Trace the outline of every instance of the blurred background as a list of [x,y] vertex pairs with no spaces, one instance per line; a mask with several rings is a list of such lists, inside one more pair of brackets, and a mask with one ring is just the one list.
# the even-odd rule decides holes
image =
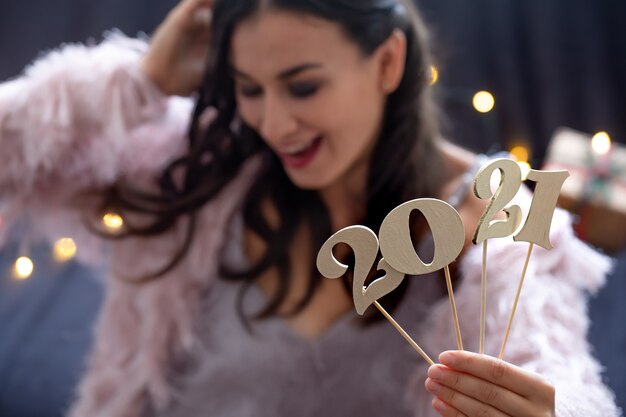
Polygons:
[[[596,355],[606,368],[605,379],[617,394],[619,403],[626,407],[626,328],[623,323],[626,312],[626,181],[626,41],[626,2],[622,0],[475,0],[471,2],[456,0],[417,0],[431,29],[437,62],[432,68],[433,88],[442,105],[445,136],[477,152],[511,151],[522,167],[555,167],[568,169],[572,175],[563,191],[560,203],[575,214],[577,234],[616,259],[616,267],[604,289],[589,301],[593,323],[589,335]],[[19,241],[0,251],[0,417],[61,416],[66,409],[83,368],[85,357],[91,343],[91,329],[103,296],[98,272],[79,265],[72,260],[77,249],[69,238],[48,247],[29,248],[29,258],[19,258],[25,251]],[[94,0],[87,2],[80,0],[24,0],[0,2],[0,81],[14,77],[37,56],[65,42],[98,42],[105,30],[117,28],[129,35],[152,31],[177,0]],[[103,219],[108,227],[117,228],[121,219],[110,217]]]

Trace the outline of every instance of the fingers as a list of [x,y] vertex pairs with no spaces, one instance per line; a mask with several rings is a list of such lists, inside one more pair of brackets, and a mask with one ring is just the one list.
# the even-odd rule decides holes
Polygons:
[[199,7],[206,7],[210,8],[214,5],[214,0],[182,0],[176,7],[176,8],[180,8],[184,10],[191,10],[195,9]]
[[[449,368],[439,365],[435,365],[430,368],[428,372],[429,380],[427,380],[427,387],[440,385],[449,388],[454,391],[458,392],[501,411],[506,414],[513,415],[524,411],[526,415],[531,415],[534,408],[532,404],[525,398],[511,391],[500,386],[467,374],[456,372]],[[432,393],[439,396],[438,393]]]
[[503,361],[486,355],[482,355],[465,351],[449,351],[441,354],[439,358],[442,364],[459,372],[470,374],[476,377],[493,383],[516,393],[525,398],[547,400],[544,397],[554,396],[554,392],[549,389],[550,385],[538,375],[527,371]]
[[212,16],[212,12],[210,8],[206,7],[204,8],[200,8],[194,11],[193,18],[194,23],[204,26],[208,26],[211,24]]
[[440,354],[440,360],[444,365],[434,365],[429,370],[429,377],[426,382],[426,388],[450,408],[443,415],[490,416],[512,415],[523,416],[554,415],[555,388],[537,375],[495,358],[465,351],[451,351]]
[[192,26],[208,26],[211,24],[213,0],[183,0],[172,10],[172,14],[176,20],[178,20],[183,24],[188,24]]
[[[426,387],[429,392],[433,393],[436,397],[433,402],[433,407],[444,417],[471,416],[508,417],[505,413],[488,404],[483,403],[471,397],[440,384],[429,378],[426,381]],[[438,398],[441,403],[436,402]]]
[[446,417],[466,417],[466,415],[457,410],[448,404],[444,403],[442,400],[435,396],[432,401],[432,406],[441,416]]

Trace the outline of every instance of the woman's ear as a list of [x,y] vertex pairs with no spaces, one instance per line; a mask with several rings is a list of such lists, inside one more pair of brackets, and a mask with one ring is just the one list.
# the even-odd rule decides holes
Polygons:
[[401,30],[395,29],[385,42],[379,46],[378,50],[380,66],[380,85],[383,92],[389,95],[397,89],[404,75],[407,43],[405,34]]

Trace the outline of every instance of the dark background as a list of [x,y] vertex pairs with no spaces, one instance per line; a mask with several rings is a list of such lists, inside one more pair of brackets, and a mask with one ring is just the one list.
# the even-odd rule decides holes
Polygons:
[[[507,149],[514,145],[525,144],[530,148],[533,166],[540,164],[553,131],[562,125],[590,133],[607,130],[614,141],[625,143],[626,136],[626,1],[620,0],[418,0],[432,31],[440,76],[436,89],[446,115],[444,123],[447,136],[476,151]],[[91,342],[90,329],[102,297],[101,288],[92,277],[98,274],[73,263],[59,265],[51,261],[48,248],[38,248],[32,256],[38,268],[31,279],[18,283],[10,278],[9,269],[17,254],[17,248],[8,247],[0,255],[0,417],[60,416],[66,408],[83,366],[84,358]],[[69,41],[99,40],[103,31],[116,27],[130,35],[142,31],[151,32],[176,0],[112,0],[106,1],[62,0],[53,2],[42,0],[5,0],[0,3],[0,81],[15,76],[41,52]],[[607,286],[591,304],[593,324],[590,335],[597,355],[607,368],[606,379],[618,395],[622,405],[626,405],[626,331],[623,322],[626,312],[623,298],[626,293],[626,256],[626,251],[617,257],[617,266]],[[471,98],[475,91],[490,90],[497,100],[494,111],[484,116],[471,109]]]
[[[442,86],[446,112],[452,115],[453,137],[482,151],[495,141],[507,148],[518,143],[527,143],[533,151],[534,162],[540,163],[552,133],[561,125],[590,133],[606,130],[615,141],[626,142],[626,2],[622,0],[473,0],[469,2],[457,0],[419,0],[426,19],[432,26],[436,51],[441,59]],[[495,113],[487,115],[496,126],[490,131],[481,131],[475,114],[469,115],[468,96],[481,89],[490,90],[496,98]]]

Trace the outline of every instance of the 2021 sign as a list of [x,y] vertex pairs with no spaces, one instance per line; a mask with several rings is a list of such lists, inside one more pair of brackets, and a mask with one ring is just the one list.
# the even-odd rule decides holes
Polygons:
[[[378,236],[369,228],[358,225],[346,227],[333,234],[320,249],[317,259],[317,267],[320,273],[327,278],[335,279],[344,275],[349,267],[334,258],[333,249],[339,243],[349,244],[354,254],[353,298],[357,313],[362,315],[370,305],[375,304],[377,308],[382,309],[377,300],[397,288],[406,275],[418,276],[445,269],[460,350],[462,345],[448,267],[458,256],[463,248],[465,240],[465,232],[460,215],[451,205],[438,199],[422,198],[405,202],[390,212],[382,222]],[[481,335],[481,354],[483,349],[484,331],[484,311],[485,265],[488,239],[513,235],[514,241],[524,241],[530,243],[529,254],[535,244],[549,250],[552,246],[549,240],[550,226],[560,190],[569,173],[565,171],[547,171],[531,170],[526,179],[535,183],[535,188],[528,214],[522,228],[516,233],[522,219],[522,209],[517,205],[509,205],[523,184],[521,171],[516,162],[508,159],[496,159],[482,167],[475,176],[474,193],[478,198],[491,200],[479,221],[472,242],[476,244],[484,243],[483,288]],[[428,223],[434,243],[434,257],[430,263],[425,263],[416,252],[411,239],[411,231],[409,227],[409,216],[415,210],[420,211]],[[365,286],[365,282],[380,251],[382,255],[376,270],[385,271],[384,276]],[[500,174],[500,180],[494,193],[491,184],[497,170]],[[522,275],[515,303],[515,308],[521,289]],[[505,219],[496,219],[503,213]]]

